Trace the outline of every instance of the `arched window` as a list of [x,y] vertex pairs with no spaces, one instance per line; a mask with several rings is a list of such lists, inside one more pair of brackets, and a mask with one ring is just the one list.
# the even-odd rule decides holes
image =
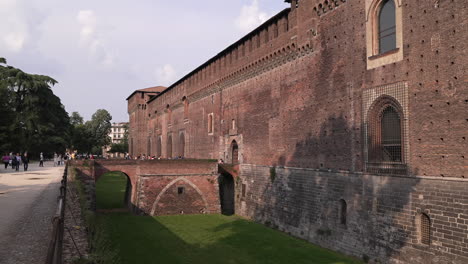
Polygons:
[[339,202],[339,216],[340,224],[345,225],[346,225],[347,221],[347,204],[345,200],[341,199]]
[[381,54],[391,50],[396,49],[396,20],[395,5],[394,0],[383,0],[379,11],[378,20],[378,36],[379,54]]
[[429,245],[431,244],[431,221],[429,217],[429,216],[424,213],[423,212],[420,216],[420,240],[422,244]]
[[231,144],[232,156],[232,164],[237,164],[239,163],[238,152],[238,145],[236,141],[234,139]]
[[211,133],[209,134],[213,133],[213,114],[209,114],[208,117],[208,133]]
[[168,135],[167,144],[167,158],[172,158],[172,135]]
[[367,141],[368,151],[367,171],[375,173],[407,174],[403,152],[403,144],[404,140],[403,135],[403,110],[399,103],[391,97],[387,96],[383,96],[375,101],[369,111],[368,130],[367,128],[368,137]]
[[366,25],[367,69],[372,69],[403,60],[403,13],[402,0],[366,0]]
[[183,101],[184,109],[184,119],[188,119],[189,109],[189,104],[187,98],[184,96],[182,100]]

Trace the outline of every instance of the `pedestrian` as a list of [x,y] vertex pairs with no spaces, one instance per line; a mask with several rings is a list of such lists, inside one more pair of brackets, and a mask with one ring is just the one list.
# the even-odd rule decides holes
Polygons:
[[58,157],[57,153],[54,153],[54,159],[53,157],[54,161],[54,167],[58,165]]
[[20,154],[21,153],[17,153],[15,159],[16,160],[15,165],[15,170],[18,171],[19,171],[19,167],[21,163],[22,158]]
[[11,151],[10,154],[10,160],[9,162],[13,170],[15,167],[14,165],[15,161],[15,157],[13,153]]
[[10,162],[10,156],[6,153],[2,158],[3,164],[4,162],[5,169],[7,169]]
[[42,152],[41,151],[40,156],[39,167],[44,167],[44,163],[43,165],[44,161],[44,157]]
[[64,159],[61,153],[59,156],[59,165],[63,165],[64,163]]
[[25,152],[21,158],[22,159],[24,171],[27,171],[28,169],[29,158],[27,152]]

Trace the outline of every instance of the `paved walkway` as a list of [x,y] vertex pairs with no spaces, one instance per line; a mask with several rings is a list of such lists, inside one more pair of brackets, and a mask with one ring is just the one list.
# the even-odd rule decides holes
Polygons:
[[51,229],[51,219],[54,214],[57,207],[57,198],[59,194],[60,181],[64,170],[64,166],[58,167],[52,167],[53,162],[45,163],[45,167],[40,168],[37,163],[31,163],[28,171],[24,172],[21,167],[20,172],[16,172],[9,167],[6,171],[3,166],[0,169],[0,264],[27,263],[44,263],[48,245]]

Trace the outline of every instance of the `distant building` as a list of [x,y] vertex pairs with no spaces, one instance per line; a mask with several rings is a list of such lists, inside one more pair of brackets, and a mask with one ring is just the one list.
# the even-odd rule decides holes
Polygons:
[[111,140],[111,145],[107,146],[103,148],[103,156],[105,157],[118,158],[123,158],[125,153],[108,153],[108,152],[111,148],[112,143],[113,144],[123,143],[122,141],[126,132],[128,128],[128,122],[117,122],[119,123],[113,122],[111,128],[111,132],[110,130],[109,136]]
[[111,139],[112,144],[122,143],[122,140],[123,138],[129,123],[127,122],[122,122],[118,123],[112,123],[111,131],[109,134],[109,136]]

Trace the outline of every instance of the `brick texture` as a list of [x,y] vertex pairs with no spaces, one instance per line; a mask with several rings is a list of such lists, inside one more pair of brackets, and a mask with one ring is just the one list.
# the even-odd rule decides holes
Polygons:
[[[236,181],[236,213],[329,248],[359,257],[365,256],[384,263],[468,263],[467,234],[468,191],[467,172],[468,90],[466,86],[468,2],[459,0],[423,1],[397,0],[402,9],[403,60],[367,70],[366,45],[366,0],[336,1],[301,0],[298,7],[285,10],[156,96],[145,101],[147,109],[131,112],[142,118],[130,119],[131,126],[142,128],[136,133],[131,131],[131,138],[138,138],[134,146],[137,152],[146,153],[145,149],[169,158],[180,155],[182,145],[184,157],[201,159],[222,159],[229,163],[232,159],[232,141],[236,141],[239,147],[240,174]],[[410,172],[404,177],[367,174],[365,168],[365,144],[364,95],[376,88],[399,83],[405,87],[405,121],[407,133],[404,138],[406,163]],[[431,219],[431,246],[419,242],[418,216],[425,212]],[[338,202],[341,198],[347,202],[347,226],[338,225]],[[208,133],[208,114],[214,115],[214,133]],[[137,101],[130,97],[128,109],[136,109]],[[247,188],[246,196],[242,197],[242,184]],[[156,143],[160,136],[162,144],[160,149]],[[199,205],[201,200],[194,198],[193,203]],[[170,145],[173,153],[167,153]],[[181,142],[181,132],[185,141]]]

